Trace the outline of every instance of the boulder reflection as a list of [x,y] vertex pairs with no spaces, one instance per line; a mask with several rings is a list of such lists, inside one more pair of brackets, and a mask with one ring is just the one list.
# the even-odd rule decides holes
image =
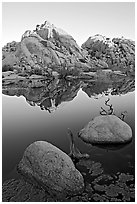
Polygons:
[[66,102],[71,101],[76,97],[79,90],[81,89],[90,97],[99,98],[103,95],[123,95],[128,93],[129,92],[133,92],[135,89],[135,82],[134,78],[128,76],[117,80],[115,78],[115,80],[108,82],[96,80],[91,82],[79,80],[71,80],[69,81],[61,79],[56,79],[50,82],[43,85],[43,86],[38,88],[24,87],[21,83],[17,86],[16,84],[4,85],[3,85],[2,89],[3,87],[2,93],[6,95],[13,96],[24,96],[26,99],[26,101],[29,105],[34,106],[39,106],[42,110],[46,110],[50,113],[56,110],[59,105],[63,102]]

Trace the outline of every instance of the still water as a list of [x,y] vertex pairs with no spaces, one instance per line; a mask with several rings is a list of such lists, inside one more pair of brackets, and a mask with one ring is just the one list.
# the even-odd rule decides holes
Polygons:
[[[88,153],[95,162],[101,162],[104,169],[105,173],[113,173],[120,172],[134,174],[135,144],[134,136],[135,137],[135,95],[134,91],[129,92],[125,92],[122,94],[114,95],[110,92],[111,88],[108,83],[106,88],[107,92],[99,91],[99,90],[95,93],[89,94],[90,86],[85,88],[71,88],[64,92],[60,97],[50,96],[41,89],[21,90],[6,89],[3,91],[2,102],[2,123],[3,161],[3,181],[18,176],[16,172],[16,166],[20,161],[25,150],[32,142],[42,140],[50,142],[68,154],[69,152],[69,146],[70,142],[67,133],[67,128],[70,128],[74,135],[75,139],[76,145],[82,153]],[[129,124],[133,132],[133,139],[129,144],[119,147],[99,147],[84,143],[81,139],[77,137],[77,134],[91,119],[100,114],[101,107],[108,109],[104,105],[109,96],[110,99],[109,104],[113,105],[115,115],[120,116],[121,112],[127,111],[127,115],[124,121]],[[41,96],[45,96],[45,100],[41,100]],[[96,83],[96,89],[99,87]]]

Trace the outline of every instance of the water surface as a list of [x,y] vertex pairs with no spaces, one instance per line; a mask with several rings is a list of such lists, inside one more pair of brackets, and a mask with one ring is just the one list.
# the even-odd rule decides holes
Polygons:
[[[49,90],[42,88],[33,89],[29,88],[24,89],[12,87],[3,89],[2,104],[2,123],[3,161],[3,181],[18,175],[15,170],[18,163],[19,163],[26,148],[33,142],[42,140],[50,142],[68,154],[69,152],[69,138],[67,134],[67,128],[71,129],[75,137],[76,144],[81,152],[90,154],[90,158],[97,162],[101,162],[105,172],[110,174],[118,172],[122,172],[134,174],[134,156],[135,152],[134,139],[135,134],[134,132],[135,126],[134,122],[135,114],[135,97],[134,90],[130,91],[129,86],[124,86],[125,84],[116,83],[115,86],[111,83],[86,83],[85,81],[83,86],[78,82],[64,84],[58,81],[55,86],[51,86]],[[118,147],[112,147],[103,148],[84,143],[77,135],[78,131],[82,129],[91,119],[100,114],[101,106],[106,109],[109,108],[104,105],[109,96],[110,99],[109,104],[113,105],[115,115],[120,116],[121,112],[127,111],[127,115],[124,121],[129,124],[133,132],[133,139],[129,144]]]

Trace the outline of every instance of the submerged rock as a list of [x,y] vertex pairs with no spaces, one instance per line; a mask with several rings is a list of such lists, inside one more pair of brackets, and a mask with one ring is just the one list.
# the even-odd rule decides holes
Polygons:
[[11,179],[6,181],[5,181],[2,186],[2,201],[5,202],[47,202],[50,197],[50,196],[46,191],[45,193],[44,189],[38,188],[38,186],[34,186],[33,184],[27,182],[23,179]]
[[73,195],[78,194],[82,192],[84,188],[84,182],[83,178],[81,174],[75,167],[72,161],[68,155],[67,155],[59,149],[51,144],[47,142],[42,141],[38,141],[33,143],[25,150],[23,157],[18,166],[19,171],[24,175],[31,179],[31,180],[35,180],[38,183],[52,195],[55,196],[60,196]]
[[[85,190],[83,194],[85,193],[85,197],[87,198],[87,201],[93,201],[91,202],[100,201],[98,202],[106,201],[110,202],[113,201],[117,202],[118,201],[125,201],[123,202],[129,201],[134,202],[135,194],[134,176],[128,173],[117,172],[116,174],[105,174],[105,170],[102,165],[101,163],[93,161],[89,159],[90,160],[81,160],[77,165],[83,166],[87,169],[90,176],[89,177],[89,183],[86,183],[85,186]],[[77,201],[81,201],[81,197],[80,199]]]
[[103,116],[98,116],[96,117],[87,124],[79,133],[79,137],[83,140],[88,143],[95,144],[113,144],[125,143],[129,142],[132,138],[132,131],[129,125],[127,124],[116,116],[114,115],[107,115]]
[[103,172],[104,168],[103,170],[101,163],[96,162],[89,160],[84,160],[79,162],[79,166],[84,166],[85,168],[89,173],[86,173],[89,175],[87,184],[86,182],[85,184],[85,188],[83,193],[82,194],[69,197],[65,198],[61,197],[62,198],[57,198],[53,197],[47,192],[43,189],[23,179],[24,178],[18,179],[11,179],[4,182],[2,186],[2,201],[5,202],[84,202],[91,202],[100,201],[98,202],[105,201],[112,202],[112,201],[116,202],[121,201],[125,202],[127,201],[134,202],[135,200],[135,183],[134,176],[128,173],[122,173],[118,172],[115,174],[110,175],[108,174],[104,174]]

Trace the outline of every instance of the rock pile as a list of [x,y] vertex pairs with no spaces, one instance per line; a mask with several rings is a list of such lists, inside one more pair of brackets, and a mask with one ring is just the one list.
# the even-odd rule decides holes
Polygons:
[[46,21],[41,25],[37,25],[35,30],[32,31],[28,30],[23,34],[20,42],[12,42],[3,47],[2,52],[2,71],[9,71],[18,70],[18,72],[25,72],[29,75],[38,73],[39,75],[43,75],[47,70],[48,68],[52,68],[53,71],[58,71],[67,69],[67,73],[70,67],[74,67],[73,72],[77,67],[81,72],[85,71],[87,72],[100,69],[108,68],[114,70],[120,70],[123,72],[129,72],[133,73],[135,66],[135,41],[129,40],[122,38],[113,38],[111,41],[110,39],[100,35],[96,35],[88,38],[86,42],[82,44],[82,48],[80,48],[72,36],[68,34],[64,31],[56,27],[52,24]]
[[[118,69],[123,71],[128,69],[128,70],[132,72],[134,71],[135,63],[135,43],[134,41],[122,38],[113,38],[112,40],[103,36],[99,35],[94,35],[96,36],[91,37],[90,36],[86,42],[82,44],[82,48],[87,50],[92,62],[93,59],[98,62],[99,61],[101,62],[106,63],[106,68],[108,67],[115,70],[119,70]],[[104,63],[104,65],[105,68],[105,64]]]
[[[58,28],[46,21],[45,22],[45,23],[41,25],[37,25],[35,30],[32,31],[28,30],[22,35],[21,42],[17,43],[8,43],[3,49],[3,69],[8,66],[8,65],[14,69],[16,69],[17,66],[19,70],[25,69],[26,73],[27,72],[30,65],[31,69],[41,69],[45,71],[47,67],[55,65],[55,66],[70,65],[82,67],[84,63],[84,56],[82,52],[80,47],[79,47],[74,39],[64,31]],[[83,59],[83,62],[79,61]]]

